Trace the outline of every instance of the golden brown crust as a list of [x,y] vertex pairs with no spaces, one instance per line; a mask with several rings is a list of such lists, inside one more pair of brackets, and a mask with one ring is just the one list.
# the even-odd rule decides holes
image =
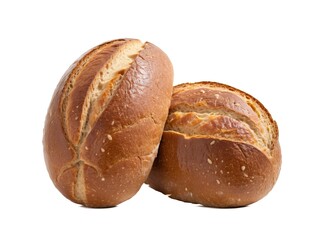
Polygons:
[[183,84],[174,87],[171,106],[158,154],[147,182],[151,187],[179,200],[217,207],[234,207],[248,205],[264,197],[272,188],[278,177],[281,164],[281,155],[278,137],[277,125],[269,113],[258,100],[241,91],[226,85],[210,82],[193,83]]
[[71,66],[60,82],[55,92],[47,114],[43,137],[45,159],[49,173],[56,187],[70,200],[92,207],[104,207],[117,205],[133,196],[138,190],[147,177],[156,154],[167,115],[172,91],[173,69],[169,59],[160,49],[150,43],[142,44],[139,40],[129,39],[123,39],[110,42],[100,45],[84,55]]
[[[230,121],[232,119],[239,121],[246,125],[248,130],[243,132],[245,133],[249,131],[255,135],[255,146],[268,155],[272,154],[273,145],[278,139],[278,130],[276,122],[272,119],[271,115],[259,101],[250,95],[242,91],[227,85],[214,82],[199,82],[190,84],[186,83],[175,86],[172,98],[172,101],[169,114],[169,120],[171,115],[171,114],[182,113],[191,113],[198,118],[202,118],[205,114],[206,116],[203,123],[212,122],[213,118],[217,116],[222,116],[219,121],[221,126],[222,127],[217,129],[223,134],[231,129],[237,130],[234,135],[235,139],[241,135],[241,132],[238,127],[232,127]],[[167,122],[166,126],[166,130],[175,130],[175,128],[180,126],[173,126]]]

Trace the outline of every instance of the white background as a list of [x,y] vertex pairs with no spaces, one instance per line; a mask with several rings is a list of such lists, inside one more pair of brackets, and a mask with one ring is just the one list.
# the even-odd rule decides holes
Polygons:
[[[142,1],[138,0],[126,1],[46,1],[0,1],[0,102],[1,106],[0,205],[0,239],[73,239],[189,239],[291,239],[320,239],[319,154],[319,116],[320,44],[320,10],[319,1],[186,1]],[[72,203],[63,197],[54,187],[47,173],[42,152],[42,131],[46,112],[53,92],[60,78],[71,63],[83,53],[92,47],[105,41],[125,37],[136,38],[152,42],[164,50],[173,62],[175,73],[175,83],[205,80],[217,81],[231,85],[247,92],[259,99],[269,110],[279,124],[283,163],[280,177],[272,192],[259,202],[244,208],[232,209],[222,209],[206,208],[173,200],[145,186],[130,200],[112,209],[88,209]]]

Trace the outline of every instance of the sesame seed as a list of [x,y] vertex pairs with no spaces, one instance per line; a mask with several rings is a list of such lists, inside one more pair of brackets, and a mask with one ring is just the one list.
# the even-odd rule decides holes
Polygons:
[[226,183],[228,184],[229,187],[231,183],[230,182]]
[[214,95],[218,100],[220,96],[219,94],[214,94]]
[[223,174],[223,170],[220,170],[220,173]]
[[114,125],[114,121],[115,123],[114,119],[111,123],[111,125]]
[[216,142],[214,140],[210,142],[210,145],[212,145]]
[[239,198],[236,200],[239,202],[242,200]]
[[218,180],[216,180],[217,184],[220,184],[220,181]]
[[188,191],[187,187],[185,187],[185,191]]
[[105,181],[105,178],[103,177],[102,176],[101,181]]
[[86,145],[85,148],[85,150],[88,150],[89,149]]
[[205,92],[202,88],[200,91],[201,93],[205,93]]
[[78,116],[77,117],[76,115],[75,120],[78,120]]
[[102,151],[100,152],[105,152],[105,149],[103,148],[99,149]]
[[242,174],[246,177],[248,177],[248,175],[246,173]]
[[108,134],[107,137],[110,141],[112,140],[112,136]]
[[245,166],[241,166],[241,170],[243,171],[247,168]]
[[208,158],[207,161],[210,165],[212,164],[212,160]]

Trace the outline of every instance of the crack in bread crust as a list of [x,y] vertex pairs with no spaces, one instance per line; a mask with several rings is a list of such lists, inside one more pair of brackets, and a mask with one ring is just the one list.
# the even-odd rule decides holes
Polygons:
[[93,168],[98,173],[100,173],[100,169],[96,166],[84,160],[78,159],[75,160],[65,165],[60,169],[58,174],[57,177],[57,181],[60,181],[60,179],[64,173],[72,168],[76,167],[78,168],[80,164],[89,166]]
[[[258,149],[268,149],[266,141],[261,134],[261,131],[250,118],[235,112],[228,110],[220,110],[203,111],[199,112],[177,111],[170,114],[166,125],[165,130],[172,130],[183,133],[187,135],[199,134],[200,135],[204,134],[205,130],[211,127],[213,123],[217,123],[213,125],[217,128],[218,132],[212,135],[212,137],[222,137],[227,133],[231,131],[231,133],[227,135],[229,139],[233,139],[234,141],[238,141],[241,139],[247,143],[255,144]],[[239,136],[240,135],[239,130],[245,133],[249,136],[254,138],[255,141],[249,141],[248,136],[247,138]],[[237,126],[230,126],[230,121]],[[233,133],[237,135],[238,136],[233,136]],[[193,121],[191,123],[189,119]],[[235,128],[238,127],[239,129]]]
[[[210,121],[220,118],[221,130],[224,126],[223,120],[230,118],[239,123],[241,127],[252,134],[250,144],[252,144],[258,149],[264,152],[269,156],[272,156],[274,143],[278,138],[278,131],[277,126],[270,114],[260,102],[250,95],[227,85],[211,82],[190,83],[186,83],[175,86],[172,99],[173,104],[171,107],[165,130],[178,132],[186,136],[192,134],[205,135],[207,136],[211,134],[201,134],[201,132],[193,131],[199,124],[203,125],[207,123],[209,128]],[[226,138],[237,141],[248,143],[247,140],[239,138],[239,134],[235,131],[233,136],[229,134]],[[223,131],[218,135],[212,135],[212,137],[224,138]],[[230,95],[221,100],[221,94]],[[234,99],[239,99],[241,103],[234,102]],[[229,94],[234,94],[234,98]],[[233,128],[237,131],[237,126]],[[229,126],[231,131],[233,127]],[[190,97],[189,99],[185,97]]]
[[84,167],[84,163],[81,161],[80,160],[77,164],[77,166],[78,170],[74,187],[74,194],[76,199],[81,202],[87,202],[86,192],[85,185]]
[[69,69],[71,70],[67,71],[67,75],[63,76],[62,79],[66,78],[67,77],[62,93],[60,103],[60,107],[62,115],[62,124],[63,128],[66,138],[71,145],[75,147],[75,143],[70,139],[67,128],[67,108],[69,97],[75,83],[85,68],[95,57],[98,53],[111,46],[123,42],[123,40],[119,40],[115,41],[109,42],[103,45],[100,45],[91,50],[87,53],[80,57],[80,59],[73,64]]
[[128,128],[131,128],[136,126],[140,124],[144,121],[150,119],[155,125],[159,125],[160,124],[159,121],[158,121],[151,115],[147,115],[149,116],[144,116],[140,118],[136,121],[131,124],[121,125],[119,127],[112,129],[114,130],[109,133],[113,135],[124,130]]
[[87,111],[83,111],[83,119],[85,119],[81,129],[81,133],[80,144],[82,143],[84,138],[90,133],[90,131],[95,123],[100,117],[103,111],[105,110],[115,94],[119,86],[122,81],[125,74],[130,68],[135,58],[144,47],[143,43],[139,42],[133,47],[129,49],[125,49],[128,45],[124,45],[124,50],[121,49],[114,54],[106,63],[104,67],[101,69],[92,82],[90,89],[86,95],[85,102],[89,101],[89,106]]

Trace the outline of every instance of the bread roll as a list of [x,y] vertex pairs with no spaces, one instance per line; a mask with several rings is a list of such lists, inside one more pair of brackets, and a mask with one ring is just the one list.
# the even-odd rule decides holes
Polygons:
[[173,72],[172,65],[166,54],[157,47],[151,44],[132,39],[120,39],[104,43],[92,49],[79,58],[67,71],[62,78],[55,91],[46,117],[43,140],[45,161],[50,176],[54,184],[65,197],[76,203],[91,207],[107,207],[114,206],[132,197],[139,189],[148,176],[154,159],[156,155],[167,116],[172,92]]
[[278,138],[278,130],[277,125],[263,105],[257,100],[248,94],[232,87],[223,84],[211,82],[200,82],[183,84],[174,87],[171,105],[158,155],[155,161],[147,182],[151,187],[173,198],[187,202],[196,203],[213,207],[240,207],[256,202],[267,194],[273,187],[278,177],[281,164],[281,156]]

